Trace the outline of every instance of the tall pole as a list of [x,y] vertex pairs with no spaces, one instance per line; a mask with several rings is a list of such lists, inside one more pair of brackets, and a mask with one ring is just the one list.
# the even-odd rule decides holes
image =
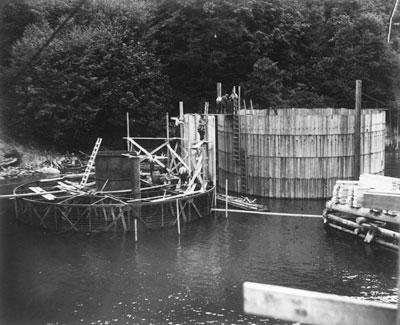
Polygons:
[[137,224],[137,218],[135,218],[134,221],[134,226],[135,238],[135,242],[139,241],[138,240]]
[[228,185],[228,179],[226,179],[225,182],[225,217],[227,220],[228,216],[228,192],[229,194]]
[[167,111],[166,116],[166,123],[167,139],[168,144],[169,142],[169,114]]
[[180,234],[180,219],[179,215],[180,217],[179,205],[178,198],[176,201],[177,220],[178,234],[179,236]]
[[[127,126],[126,124],[127,130],[127,138],[131,137],[130,136],[130,132],[129,117],[129,112],[126,112],[126,122]],[[130,143],[128,139],[127,140],[127,148],[128,152],[130,148]]]
[[221,111],[222,95],[222,85],[221,83],[217,83],[217,91],[216,106],[215,113],[222,113]]
[[180,132],[179,136],[181,139],[181,148],[185,148],[186,149],[183,138],[184,138],[184,123],[183,125],[184,119],[184,112],[183,103],[181,100],[179,103],[179,119],[181,123],[179,124],[179,128]]
[[238,86],[238,112],[240,112],[241,104],[241,86]]
[[353,175],[354,179],[358,179],[360,175],[361,153],[361,113],[362,91],[362,80],[356,80],[355,106],[355,113],[354,136],[354,160]]

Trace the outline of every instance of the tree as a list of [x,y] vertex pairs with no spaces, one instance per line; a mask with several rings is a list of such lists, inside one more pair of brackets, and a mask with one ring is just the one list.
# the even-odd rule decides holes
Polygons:
[[[161,65],[151,52],[136,40],[130,38],[123,26],[98,23],[94,26],[79,26],[71,24],[49,45],[22,80],[17,81],[9,90],[9,94],[16,99],[16,110],[10,106],[6,113],[6,118],[11,121],[10,128],[24,137],[32,137],[43,143],[70,148],[75,146],[89,147],[97,136],[102,136],[114,143],[125,135],[125,113],[130,111],[132,118],[132,126],[136,136],[157,135],[163,128],[164,124],[159,117],[167,111],[170,103],[168,78],[161,73]],[[11,71],[17,71],[32,55],[52,31],[48,23],[45,22],[28,27],[23,38],[13,46],[12,55]]]
[[245,96],[250,99],[255,103],[255,108],[260,109],[281,107],[282,101],[281,97],[283,86],[283,72],[277,67],[277,63],[272,61],[268,58],[265,57],[258,60],[255,64],[253,70],[244,86],[245,92]]
[[218,81],[230,86],[246,78],[259,54],[258,40],[249,30],[246,25],[246,21],[251,13],[249,6],[245,1],[238,1],[234,2],[225,0],[216,2],[204,0],[198,0],[189,2],[176,0],[162,2],[156,9],[150,22],[149,37],[155,49],[156,54],[164,65],[164,71],[170,78],[174,97],[185,102],[185,106],[192,110],[197,110],[202,101],[216,99],[215,85]]

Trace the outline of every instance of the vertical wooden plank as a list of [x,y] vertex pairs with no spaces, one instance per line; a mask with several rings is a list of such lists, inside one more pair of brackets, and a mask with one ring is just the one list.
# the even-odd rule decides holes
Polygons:
[[362,90],[362,80],[356,80],[355,106],[355,113],[354,136],[354,161],[353,174],[354,179],[358,179],[360,172],[360,160],[361,150],[360,146],[361,138],[361,112]]

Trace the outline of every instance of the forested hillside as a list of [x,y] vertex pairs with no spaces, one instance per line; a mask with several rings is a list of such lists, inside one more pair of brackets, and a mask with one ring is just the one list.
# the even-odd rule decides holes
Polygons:
[[[125,114],[130,111],[132,132],[138,136],[160,135],[164,128],[166,111],[176,115],[179,101],[184,101],[185,111],[199,111],[208,100],[212,109],[215,102],[217,81],[223,83],[223,92],[230,92],[232,85],[241,85],[243,98],[252,99],[255,106],[260,109],[290,107],[354,107],[354,85],[356,78],[363,81],[364,105],[372,107],[388,105],[394,100],[394,83],[399,74],[397,30],[394,25],[391,42],[387,42],[388,18],[393,4],[382,0],[359,1],[337,0],[170,0],[165,1],[147,0],[107,0],[85,1],[19,0],[7,2],[1,13],[1,37],[0,41],[2,97],[1,110],[3,125],[11,134],[55,147],[69,148],[92,146],[96,137],[102,136],[116,142],[125,134]],[[50,37],[52,42],[43,47]]]

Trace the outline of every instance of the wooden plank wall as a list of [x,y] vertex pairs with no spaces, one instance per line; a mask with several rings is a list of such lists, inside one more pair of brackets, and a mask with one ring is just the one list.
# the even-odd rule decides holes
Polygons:
[[[281,198],[323,198],[330,197],[334,185],[338,179],[344,180],[358,178],[359,175],[353,175],[354,151],[353,145],[355,116],[354,110],[344,109],[280,109],[276,112],[268,110],[254,110],[254,116],[250,110],[241,110],[240,120],[241,134],[241,150],[245,151],[247,159],[248,182],[248,190],[245,194]],[[361,173],[383,174],[384,170],[385,132],[385,111],[363,110],[361,121]],[[227,178],[229,182],[229,190],[239,192],[238,182],[240,170],[232,158],[232,116],[218,115],[218,163],[219,185],[223,187]]]

